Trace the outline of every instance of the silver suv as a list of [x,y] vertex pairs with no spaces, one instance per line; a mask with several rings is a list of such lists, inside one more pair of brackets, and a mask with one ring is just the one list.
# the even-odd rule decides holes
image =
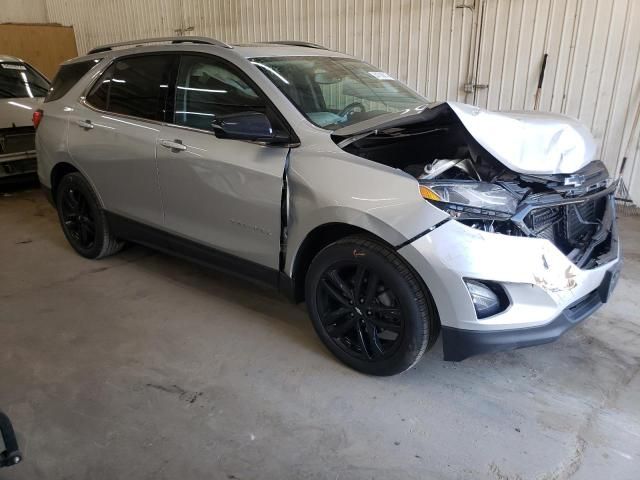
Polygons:
[[431,103],[376,67],[319,46],[294,41],[231,46],[202,36],[143,40],[104,46],[63,64],[45,103],[36,138],[40,179],[57,209],[64,234],[77,253],[93,260],[118,252],[126,241],[135,242],[272,285],[295,301],[306,301],[316,332],[330,351],[346,364],[366,374],[393,375],[412,367],[442,332],[445,360],[460,360],[475,354],[523,347],[552,341],[606,302],[616,282],[620,265],[613,196],[616,186],[599,160],[594,160],[594,142],[588,131],[574,119],[537,113],[494,113],[460,103]]
[[49,81],[34,68],[19,58],[4,55],[0,55],[0,181],[12,181],[21,176],[27,174],[35,175],[37,167],[34,142],[35,134],[32,122],[33,115],[38,109],[49,88]]

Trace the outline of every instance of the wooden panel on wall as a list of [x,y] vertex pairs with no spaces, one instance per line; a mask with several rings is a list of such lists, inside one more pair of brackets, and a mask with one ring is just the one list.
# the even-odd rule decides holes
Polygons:
[[60,63],[70,58],[77,56],[77,50],[73,28],[54,24],[0,24],[0,53],[19,57],[31,64],[45,75],[51,79],[56,72]]

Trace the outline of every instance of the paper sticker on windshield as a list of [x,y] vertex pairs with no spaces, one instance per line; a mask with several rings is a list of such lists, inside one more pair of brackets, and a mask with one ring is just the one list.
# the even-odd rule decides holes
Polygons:
[[26,71],[26,67],[22,65],[10,64],[1,63],[2,68],[6,69],[19,70]]
[[380,80],[393,80],[395,79],[388,74],[384,72],[379,71],[375,71],[373,72],[367,72],[371,75]]

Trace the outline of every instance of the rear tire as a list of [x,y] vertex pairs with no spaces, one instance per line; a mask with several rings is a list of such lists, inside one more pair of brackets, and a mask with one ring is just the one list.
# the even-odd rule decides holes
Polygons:
[[334,355],[351,368],[370,375],[387,376],[403,372],[415,365],[437,338],[439,326],[435,305],[429,293],[415,273],[397,253],[387,246],[362,235],[354,235],[331,244],[318,253],[312,262],[306,280],[306,299],[313,325],[321,340]]
[[98,199],[90,185],[79,172],[66,174],[61,180],[56,191],[56,204],[62,229],[68,241],[77,253],[87,258],[94,259],[99,259],[116,253],[123,248],[124,243],[115,238],[111,232],[104,212],[101,208]]

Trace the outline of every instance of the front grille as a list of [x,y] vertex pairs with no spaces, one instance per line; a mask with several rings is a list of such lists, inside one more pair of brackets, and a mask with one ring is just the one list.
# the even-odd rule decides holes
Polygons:
[[564,216],[562,209],[562,207],[551,207],[549,208],[542,208],[531,211],[524,221],[534,236],[545,238],[553,242],[555,241],[556,235],[556,225],[563,220]]
[[598,262],[590,261],[610,251],[611,243],[611,231],[615,215],[613,211],[607,214],[608,205],[612,194],[603,191],[601,195],[587,194],[582,202],[570,203],[566,202],[575,202],[575,198],[569,198],[559,197],[555,194],[537,196],[520,223],[516,218],[516,224],[520,224],[521,231],[530,236],[548,239],[575,263],[583,268],[590,268]]
[[607,198],[601,198],[599,199],[565,207],[565,213],[562,224],[564,236],[569,244],[575,247],[585,242],[589,242],[592,236],[601,222],[606,204]]

